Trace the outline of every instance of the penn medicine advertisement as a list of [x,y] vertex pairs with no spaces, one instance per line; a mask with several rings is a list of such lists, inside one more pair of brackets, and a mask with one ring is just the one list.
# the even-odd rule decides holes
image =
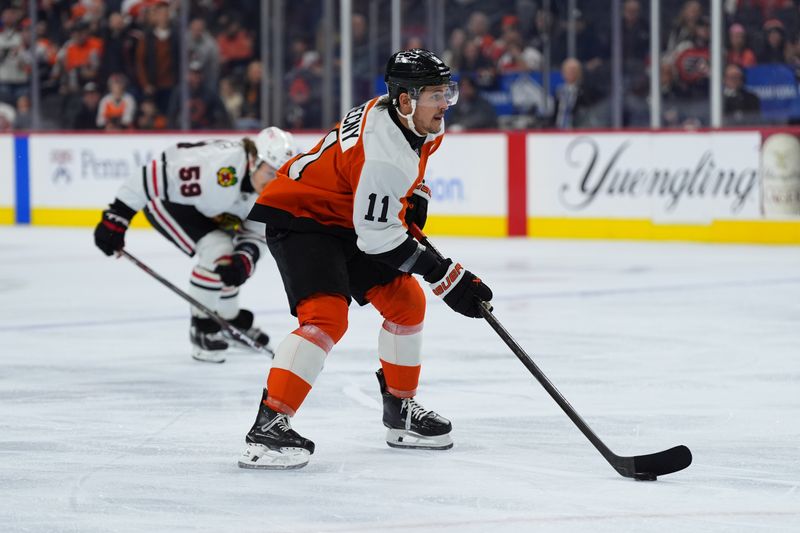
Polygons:
[[[247,136],[244,132],[240,135],[199,135],[195,134],[177,135],[173,134],[159,135],[31,135],[29,142],[31,173],[31,203],[34,210],[44,208],[81,209],[102,208],[113,200],[115,194],[121,183],[131,175],[141,175],[142,167],[157,157],[170,144],[180,142],[195,142],[210,138],[235,140]],[[296,141],[302,149],[310,148],[317,141],[317,136],[297,135]]]

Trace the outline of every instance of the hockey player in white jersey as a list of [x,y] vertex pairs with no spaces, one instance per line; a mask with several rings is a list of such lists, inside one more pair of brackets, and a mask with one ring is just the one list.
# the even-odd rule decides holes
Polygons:
[[[169,147],[120,187],[113,203],[103,213],[94,233],[95,243],[109,257],[125,246],[124,237],[130,221],[141,209],[152,226],[187,255],[198,258],[191,273],[189,295],[266,347],[269,337],[253,325],[254,317],[251,311],[238,308],[239,287],[254,273],[256,264],[266,251],[264,224],[246,219],[259,193],[275,176],[275,171],[296,153],[292,134],[271,126],[261,131],[254,140],[210,140],[192,143],[179,143]],[[221,363],[231,340],[211,318],[192,306],[190,333],[193,359]]]

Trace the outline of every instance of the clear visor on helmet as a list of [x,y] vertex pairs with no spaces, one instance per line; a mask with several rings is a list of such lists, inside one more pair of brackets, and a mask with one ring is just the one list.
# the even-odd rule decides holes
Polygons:
[[417,107],[430,107],[439,108],[445,105],[449,107],[456,104],[459,96],[458,84],[452,81],[447,84],[421,87],[414,87],[409,90],[409,96],[413,99],[417,101]]
[[266,160],[256,156],[254,163],[253,170],[256,171],[260,169],[262,165],[267,169],[266,173],[270,178],[275,176],[277,169],[275,168],[268,162]]

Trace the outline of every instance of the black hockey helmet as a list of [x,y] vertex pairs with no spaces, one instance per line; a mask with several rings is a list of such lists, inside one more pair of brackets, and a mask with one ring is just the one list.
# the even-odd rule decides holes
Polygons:
[[398,52],[390,57],[386,66],[385,79],[390,99],[395,102],[399,95],[406,91],[415,99],[422,87],[437,85],[448,85],[452,84],[450,69],[440,58],[428,50],[417,48]]

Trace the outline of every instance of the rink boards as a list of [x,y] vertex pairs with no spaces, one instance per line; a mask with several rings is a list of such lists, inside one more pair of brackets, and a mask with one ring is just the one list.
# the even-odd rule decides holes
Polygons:
[[[800,243],[800,143],[792,132],[771,130],[699,132],[621,132],[599,131],[559,132],[496,132],[449,134],[428,164],[425,178],[433,193],[427,231],[432,234],[472,236],[524,236],[570,238],[607,238],[765,243]],[[123,180],[140,172],[167,144],[213,138],[241,138],[242,132],[195,134],[78,134],[56,133],[0,136],[0,224],[27,224],[57,226],[94,226],[103,207],[111,201]],[[321,137],[318,133],[295,135],[301,149],[310,149]],[[134,226],[148,226],[141,216],[135,217]]]

